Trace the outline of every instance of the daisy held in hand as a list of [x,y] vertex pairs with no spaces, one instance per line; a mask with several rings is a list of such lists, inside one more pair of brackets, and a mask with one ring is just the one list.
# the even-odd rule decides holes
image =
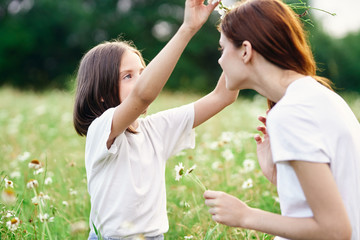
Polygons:
[[205,186],[197,176],[194,172],[195,168],[196,170],[196,165],[194,165],[185,172],[185,169],[182,163],[179,163],[179,164],[175,166],[176,175],[175,180],[178,181],[184,176],[187,176],[194,182],[203,190],[206,191],[207,189]]
[[184,173],[184,167],[182,163],[179,163],[179,164],[175,166],[175,170],[176,174],[175,180],[178,181],[183,177]]

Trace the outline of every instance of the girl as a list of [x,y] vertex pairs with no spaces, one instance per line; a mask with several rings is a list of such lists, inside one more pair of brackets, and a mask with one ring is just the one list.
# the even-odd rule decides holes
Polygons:
[[90,230],[89,239],[97,239],[97,234],[106,239],[131,239],[136,238],[163,239],[163,235],[168,229],[168,220],[166,210],[165,173],[165,163],[170,156],[184,149],[194,147],[194,134],[192,129],[208,119],[236,100],[238,91],[226,91],[224,76],[221,77],[214,91],[192,104],[154,114],[143,119],[138,118],[156,98],[168,79],[177,61],[188,42],[201,27],[218,3],[204,5],[204,0],[186,0],[184,20],[178,31],[165,47],[146,68],[140,52],[126,42],[106,42],[91,49],[82,59],[79,67],[77,79],[78,83],[74,111],[74,126],[79,135],[86,136],[85,162],[89,193],[91,197]]
[[220,25],[220,42],[223,52],[219,62],[224,72],[228,89],[254,89],[260,94],[268,98],[271,107],[266,120],[263,116],[259,119],[266,125],[257,129],[265,134],[263,140],[260,136],[256,136],[259,163],[265,176],[277,186],[282,216],[249,207],[239,199],[222,192],[208,191],[204,192],[205,204],[210,207],[209,211],[214,221],[231,226],[252,229],[279,236],[275,239],[360,239],[360,124],[345,101],[329,88],[329,81],[316,75],[316,65],[299,19],[293,11],[280,0],[248,0],[241,3],[224,17]]

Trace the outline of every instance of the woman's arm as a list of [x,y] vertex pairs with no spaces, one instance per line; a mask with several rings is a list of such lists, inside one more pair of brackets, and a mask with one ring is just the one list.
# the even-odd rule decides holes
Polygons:
[[312,210],[314,216],[307,218],[297,218],[287,217],[253,208],[248,207],[245,203],[235,197],[222,192],[208,191],[204,192],[205,204],[210,207],[209,211],[213,216],[213,220],[229,226],[251,229],[291,239],[351,239],[351,226],[348,218],[347,213],[328,165],[321,163],[313,163],[301,161],[291,161],[291,164],[295,171],[300,182],[308,203]]
[[108,141],[110,143],[145,111],[149,104],[154,101],[164,86],[173,70],[184,49],[190,40],[205,22],[210,14],[216,6],[217,2],[208,5],[204,5],[204,0],[186,0],[185,7],[185,14],[183,23],[175,35],[159,53],[149,64],[142,73],[128,97],[116,108],[113,119],[111,132]]
[[195,113],[194,123],[193,126],[194,128],[201,124],[219,112],[227,106],[234,102],[237,98],[239,91],[235,90],[236,91],[231,91],[226,89],[225,75],[222,73],[217,84],[217,85],[213,91],[207,95],[203,97],[194,103]]

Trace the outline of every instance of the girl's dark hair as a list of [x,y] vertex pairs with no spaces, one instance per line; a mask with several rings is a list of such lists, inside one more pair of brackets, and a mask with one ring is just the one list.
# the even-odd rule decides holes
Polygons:
[[[253,48],[267,60],[281,68],[295,71],[304,75],[308,75],[313,77],[322,84],[331,89],[331,81],[322,77],[316,76],[316,63],[309,45],[301,22],[297,14],[287,5],[280,0],[242,0],[236,7],[226,14],[219,26],[219,30],[237,47],[240,47],[245,40],[251,42]],[[276,104],[268,99],[269,109]]]
[[[127,50],[130,50],[137,53],[145,67],[145,63],[140,52],[129,42],[116,40],[111,42],[105,42],[96,46],[87,52],[82,58],[78,69],[77,78],[77,88],[76,92],[73,116],[73,121],[76,132],[81,136],[86,136],[89,127],[92,121],[98,117],[109,108],[115,107],[120,104],[119,91],[120,66],[123,53]],[[130,127],[129,132],[135,132]]]

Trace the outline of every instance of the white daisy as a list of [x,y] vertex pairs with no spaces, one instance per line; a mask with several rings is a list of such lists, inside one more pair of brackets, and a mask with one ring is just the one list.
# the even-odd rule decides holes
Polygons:
[[254,170],[255,168],[255,161],[251,159],[245,159],[243,163],[243,166],[244,172],[250,172]]
[[6,178],[4,180],[5,184],[5,188],[14,188],[14,185],[12,181]]
[[32,198],[32,202],[34,205],[38,205],[40,203],[43,205],[45,205],[45,200],[50,200],[50,197],[46,194],[45,194],[42,192],[41,191],[38,195]]
[[183,177],[184,173],[184,167],[182,163],[180,162],[179,164],[175,166],[176,176],[175,180],[178,181]]
[[44,181],[44,184],[47,185],[51,184],[53,181],[51,177],[47,177]]
[[37,180],[32,179],[30,180],[29,180],[27,184],[27,188],[31,189],[37,187],[39,186],[37,185],[39,185]]
[[25,152],[17,157],[18,160],[24,162],[22,161],[26,161],[30,156],[30,153],[26,151]]
[[214,161],[216,162],[213,162],[211,166],[213,170],[223,170],[224,167],[222,162],[218,161]]
[[42,167],[34,171],[34,175],[37,175],[43,172],[44,172],[44,167],[43,169]]
[[251,178],[247,179],[242,185],[242,188],[245,189],[252,188],[253,186],[253,182]]
[[222,132],[221,137],[220,135],[220,140],[226,143],[228,143],[232,141],[234,137],[234,133],[232,132]]
[[15,193],[13,189],[7,188],[2,191],[1,198],[5,204],[7,204],[11,205],[15,203],[17,199]]
[[234,159],[234,155],[230,149],[226,149],[221,153],[223,157],[224,157],[226,161],[230,161]]
[[186,171],[185,175],[190,174],[195,168],[196,170],[196,164],[194,165],[189,169]]
[[31,161],[28,165],[28,167],[33,169],[37,170],[41,168],[41,164],[39,160],[35,159]]
[[70,195],[76,195],[79,193],[77,191],[71,188],[69,190]]
[[19,218],[15,217],[13,218],[9,221],[6,224],[8,228],[10,231],[14,231],[17,230],[18,226],[19,227],[20,222]]
[[48,213],[42,214],[40,213],[38,216],[41,222],[52,222],[54,221],[54,217],[50,217]]

